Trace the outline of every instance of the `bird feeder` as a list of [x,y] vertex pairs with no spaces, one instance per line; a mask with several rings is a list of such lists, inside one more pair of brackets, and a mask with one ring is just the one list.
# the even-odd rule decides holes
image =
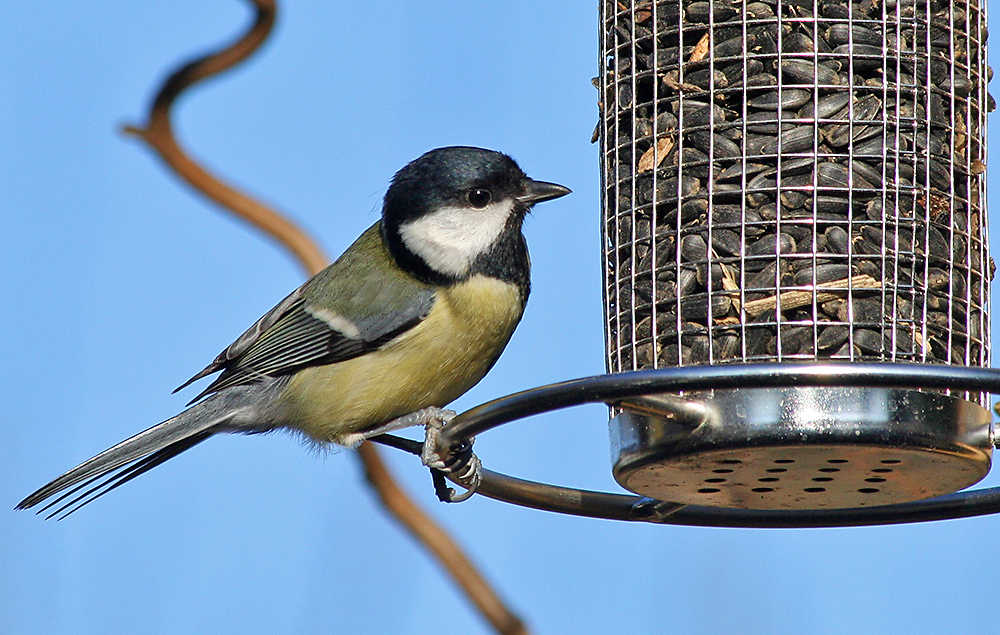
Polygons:
[[644,522],[733,527],[804,527],[888,524],[1000,513],[1000,489],[965,490],[989,473],[995,440],[988,394],[1000,392],[1000,371],[989,369],[989,285],[995,267],[988,254],[985,184],[986,113],[994,108],[987,85],[985,8],[979,1],[901,0],[601,0],[599,89],[604,293],[607,374],[523,391],[461,413],[439,435],[443,447],[458,447],[493,427],[542,412],[593,401],[609,404],[613,473],[619,484],[638,495],[603,493],[526,481],[484,469],[479,492],[502,501],[569,514]]
[[[993,263],[988,257],[984,181],[986,93],[985,16],[979,2],[793,0],[746,2],[739,0],[632,2],[613,0],[602,5],[602,160],[607,362],[609,372],[693,366],[729,367],[738,376],[748,364],[767,362],[884,362],[985,368],[989,362],[988,292]],[[991,468],[990,416],[984,394],[891,387],[830,386],[766,388],[749,381],[738,388],[635,397],[620,404],[611,423],[617,481],[629,490],[658,499],[703,505],[757,509],[855,508],[923,499],[957,491],[980,480]]]

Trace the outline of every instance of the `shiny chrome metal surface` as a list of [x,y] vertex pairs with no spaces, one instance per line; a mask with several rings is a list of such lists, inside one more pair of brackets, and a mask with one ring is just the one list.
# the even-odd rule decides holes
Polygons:
[[698,505],[752,509],[835,509],[883,505],[919,500],[957,491],[982,480],[991,466],[990,413],[978,404],[952,396],[923,391],[857,387],[789,387],[721,390],[684,395],[687,402],[702,402],[707,417],[693,428],[688,420],[678,420],[671,402],[657,416],[645,401],[642,411],[623,411],[610,422],[615,479],[626,489],[658,500]]

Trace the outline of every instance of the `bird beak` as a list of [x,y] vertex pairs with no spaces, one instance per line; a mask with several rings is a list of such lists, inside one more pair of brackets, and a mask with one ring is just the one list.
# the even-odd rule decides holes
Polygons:
[[554,199],[570,194],[571,190],[565,187],[554,183],[534,180],[529,179],[525,188],[525,192],[521,195],[516,197],[518,201],[530,206],[537,203]]

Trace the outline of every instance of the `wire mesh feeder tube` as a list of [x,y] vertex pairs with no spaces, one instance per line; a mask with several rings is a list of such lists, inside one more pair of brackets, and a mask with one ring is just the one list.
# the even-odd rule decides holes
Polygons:
[[[993,265],[987,254],[984,172],[987,95],[985,6],[924,0],[660,1],[606,0],[602,4],[601,126],[608,370],[612,372],[673,366],[803,360],[916,362],[985,367],[989,364],[988,294]],[[745,398],[746,417],[717,406],[735,397],[707,394],[717,411],[712,425],[742,429],[742,437],[715,437],[710,448],[679,442],[677,434],[696,435],[704,426],[679,433],[669,406],[656,417],[641,403],[613,420],[618,482],[642,494],[662,498],[665,483],[694,482],[710,468],[691,457],[728,447],[730,461],[752,450],[759,461],[794,447],[809,453],[808,464],[831,452],[871,446],[900,453],[899,478],[938,478],[937,494],[977,482],[989,468],[991,444],[981,441],[976,461],[923,438],[920,431],[944,417],[937,441],[957,442],[964,425],[982,425],[984,395],[964,395],[979,411],[969,410],[961,396],[921,397],[898,391],[842,396],[852,403],[869,403],[874,412],[851,411],[894,431],[889,445],[885,435],[817,436],[807,431],[852,425],[831,411],[838,403],[814,394],[828,409],[803,408],[794,391],[777,396],[779,416],[757,416],[761,404]],[[687,502],[754,507],[866,504],[866,497],[828,495],[825,503],[798,494],[697,497]],[[878,504],[916,499],[933,494],[884,488]],[[644,444],[625,453],[620,439],[633,437],[634,425],[647,428]],[[922,415],[886,416],[887,404],[917,404]],[[633,477],[640,464],[662,475],[640,485]],[[967,477],[958,480],[942,477],[941,461]],[[770,428],[805,427],[780,441]],[[859,460],[857,477],[872,468]],[[722,489],[737,484],[720,476]],[[787,476],[797,489],[805,481]]]

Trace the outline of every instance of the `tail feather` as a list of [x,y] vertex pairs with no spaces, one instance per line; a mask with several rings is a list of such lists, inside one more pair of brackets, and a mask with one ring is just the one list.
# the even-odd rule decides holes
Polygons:
[[50,508],[83,489],[92,486],[51,513],[49,517],[69,509],[62,517],[124,483],[197,444],[223,429],[228,422],[244,414],[243,409],[233,409],[221,400],[209,399],[110,448],[62,475],[22,500],[15,508],[22,509],[34,507],[64,490],[70,490],[41,508],[38,513]]
[[[143,458],[107,471],[96,474],[79,483],[38,509],[36,513],[40,514],[57,505],[65,499],[86,488],[83,492],[56,508],[45,516],[46,520],[58,516],[58,520],[62,520],[84,506],[125,483],[207,439],[216,432],[207,430],[175,442]],[[30,506],[23,503],[17,509]]]

